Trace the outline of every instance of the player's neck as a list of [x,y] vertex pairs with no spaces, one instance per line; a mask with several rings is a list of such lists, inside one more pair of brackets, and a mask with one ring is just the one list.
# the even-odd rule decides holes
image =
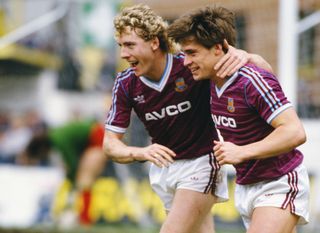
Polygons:
[[230,77],[228,77],[222,78],[215,75],[215,77],[214,75],[211,79],[211,81],[213,81],[218,88],[220,88],[227,82]]
[[156,54],[154,59],[153,60],[152,68],[148,74],[145,77],[153,81],[157,81],[156,82],[161,80],[162,76],[165,71],[167,60],[167,54],[159,51],[160,52]]

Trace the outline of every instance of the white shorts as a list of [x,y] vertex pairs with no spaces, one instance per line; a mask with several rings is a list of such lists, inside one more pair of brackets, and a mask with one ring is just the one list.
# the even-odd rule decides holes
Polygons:
[[166,167],[160,168],[153,164],[151,165],[149,175],[151,185],[154,191],[155,191],[162,201],[166,210],[170,210],[176,189],[186,189],[196,191],[203,193],[208,193],[214,190],[214,195],[218,198],[216,202],[224,202],[228,200],[227,172],[225,167],[220,168],[213,154],[212,153],[193,159],[177,160],[167,168]]
[[235,204],[243,220],[245,227],[248,228],[250,224],[251,218],[254,208],[265,206],[278,207],[284,209],[289,205],[291,212],[299,217],[298,224],[305,224],[309,222],[309,180],[306,168],[300,164],[297,168],[281,177],[271,181],[264,181],[248,185],[241,185],[237,184],[235,190]]

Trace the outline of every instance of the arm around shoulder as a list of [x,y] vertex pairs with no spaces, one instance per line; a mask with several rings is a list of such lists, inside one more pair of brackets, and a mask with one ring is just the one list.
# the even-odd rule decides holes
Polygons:
[[269,72],[273,73],[273,71],[271,65],[263,58],[259,55],[246,52],[246,51],[240,49],[236,49],[235,47],[229,45],[225,39],[224,41],[224,47],[228,49],[228,52],[215,64],[214,69],[217,70],[217,76],[223,78],[227,76],[230,76],[247,63],[252,63],[259,67],[263,68]]
[[249,53],[249,62],[255,64],[255,65],[260,67],[272,73],[273,73],[273,71],[272,67],[264,58],[257,54],[253,54]]

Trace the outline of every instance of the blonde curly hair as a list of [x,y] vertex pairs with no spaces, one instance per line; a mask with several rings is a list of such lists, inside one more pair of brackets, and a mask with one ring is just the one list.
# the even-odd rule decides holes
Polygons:
[[146,41],[148,41],[156,37],[159,39],[160,45],[160,49],[164,52],[176,52],[176,45],[172,40],[168,38],[167,33],[168,24],[159,16],[154,13],[149,6],[141,4],[140,4],[124,8],[114,19],[113,21],[116,32],[115,36],[118,37],[123,33],[125,33],[128,27],[135,31],[136,34]]

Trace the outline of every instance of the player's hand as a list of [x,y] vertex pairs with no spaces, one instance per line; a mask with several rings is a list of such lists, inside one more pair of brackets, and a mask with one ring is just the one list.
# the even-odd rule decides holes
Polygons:
[[215,64],[214,68],[217,72],[217,76],[221,78],[226,78],[224,77],[230,76],[238,70],[243,66],[249,61],[249,55],[246,51],[234,48],[233,46],[229,45],[227,41],[225,39],[224,42],[223,47],[229,51]]
[[214,154],[219,164],[219,165],[230,164],[234,165],[243,162],[243,160],[241,156],[242,152],[241,151],[241,146],[238,146],[230,142],[221,142],[214,140],[214,144],[213,151],[214,149]]
[[173,151],[166,147],[155,143],[146,147],[142,148],[142,152],[144,159],[149,161],[153,163],[157,166],[159,167],[163,167],[163,166],[167,167],[172,163],[174,162],[173,157],[177,156],[176,155]]

